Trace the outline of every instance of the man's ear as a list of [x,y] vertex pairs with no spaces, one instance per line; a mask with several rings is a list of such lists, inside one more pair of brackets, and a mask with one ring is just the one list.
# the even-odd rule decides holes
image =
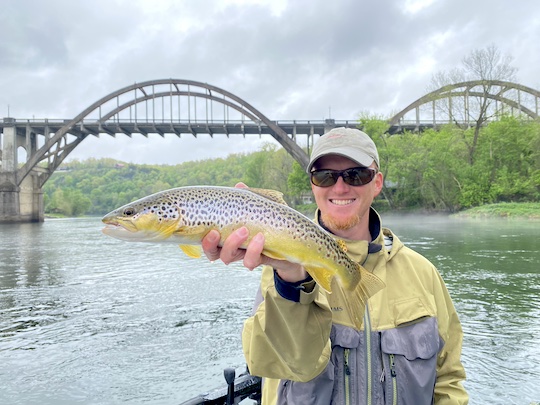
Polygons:
[[375,188],[374,198],[378,196],[382,190],[384,182],[384,177],[382,173],[381,172],[377,172],[377,173],[374,180],[372,180],[376,183],[374,184]]

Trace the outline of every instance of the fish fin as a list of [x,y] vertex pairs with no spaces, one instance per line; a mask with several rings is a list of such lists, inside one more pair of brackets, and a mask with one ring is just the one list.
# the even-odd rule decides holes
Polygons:
[[348,251],[348,246],[347,248],[346,242],[340,239],[336,240],[336,241],[340,249],[345,253]]
[[274,202],[284,205],[288,205],[284,199],[283,197],[283,193],[276,190],[267,189],[253,188],[246,189],[256,194],[266,198]]
[[[207,226],[203,225],[198,225],[200,226],[184,226],[174,229],[174,234],[182,235],[186,236],[190,235],[203,235],[203,236],[210,230]],[[202,240],[202,236],[201,237]]]
[[[378,277],[369,271],[359,264],[357,264],[360,275],[360,282],[357,287],[361,290],[361,299],[365,304],[369,298],[382,289],[386,286],[384,282]],[[357,286],[344,286],[349,289],[353,289]]]
[[329,272],[327,268],[323,267],[309,266],[305,266],[306,270],[320,287],[324,289],[326,292],[331,293],[331,285],[333,277],[333,273]]
[[192,258],[200,258],[202,255],[202,249],[200,246],[196,245],[179,245],[179,246],[184,253],[188,256]]
[[[352,271],[339,271],[336,273],[342,285],[348,290],[353,291],[358,285],[361,290],[362,300],[365,301],[370,297],[380,290],[385,287],[385,283],[378,277],[366,269],[358,263],[351,260],[350,264],[352,267]],[[339,248],[343,253],[347,253],[348,249],[346,242],[340,239],[336,239],[336,242]]]

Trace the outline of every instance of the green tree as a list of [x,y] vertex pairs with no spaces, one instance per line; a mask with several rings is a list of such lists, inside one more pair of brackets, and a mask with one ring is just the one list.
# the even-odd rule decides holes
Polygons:
[[423,200],[422,204],[426,207],[448,211],[456,211],[459,207],[460,185],[460,178],[462,174],[463,161],[467,155],[467,151],[463,144],[455,141],[461,137],[462,130],[453,126],[447,126],[438,131],[428,130],[423,132],[419,138],[422,155],[419,162],[421,175],[420,183]]
[[534,147],[540,143],[540,124],[534,121],[522,120],[515,117],[502,117],[500,121],[494,122],[483,129],[481,142],[478,149],[478,158],[474,166],[477,171],[483,173],[489,186],[490,202],[509,201],[529,201],[538,199],[540,187],[538,180],[538,175],[540,168],[537,158],[539,150]]
[[418,207],[422,206],[421,184],[422,176],[421,164],[423,154],[420,143],[420,135],[406,132],[400,135],[394,135],[387,138],[385,147],[380,150],[379,154],[385,156],[386,165],[382,167],[385,174],[385,184],[383,190],[391,208],[396,209],[411,207]]
[[309,176],[298,162],[295,160],[292,164],[292,168],[287,179],[288,188],[291,196],[294,203],[301,203],[300,198],[299,198],[302,194],[311,192],[311,188]]
[[453,84],[470,81],[481,81],[480,85],[466,89],[464,96],[434,100],[438,108],[454,118],[457,125],[462,121],[463,129],[468,128],[471,122],[474,129],[472,137],[462,139],[468,148],[468,164],[473,165],[482,127],[495,116],[499,114],[496,104],[495,97],[487,97],[502,93],[500,86],[494,85],[492,81],[514,81],[517,69],[511,66],[512,57],[508,55],[503,55],[495,45],[491,45],[483,49],[476,49],[463,58],[461,67],[456,68],[448,72],[439,72],[432,77],[432,86],[434,90],[448,86],[450,89]]
[[65,189],[67,190],[57,189],[50,200],[47,210],[49,212],[60,214],[65,216],[74,217],[84,215],[88,210],[92,204],[90,199],[82,194],[81,190]]
[[[359,126],[362,130],[364,132],[370,136],[376,145],[379,153],[379,170],[382,172],[385,179],[390,178],[392,165],[390,163],[394,157],[392,154],[388,144],[388,140],[390,136],[388,133],[389,125],[388,120],[379,115],[371,115],[366,112],[362,112],[359,117]],[[385,181],[381,194],[388,204],[390,208],[395,208],[395,205],[391,188],[392,182]]]
[[[268,142],[263,145],[260,150],[251,154],[245,167],[244,176],[245,183],[252,187],[275,189],[281,191],[286,191],[286,177],[283,176],[283,172],[289,164],[278,152],[278,145]],[[292,167],[292,162],[289,163]]]

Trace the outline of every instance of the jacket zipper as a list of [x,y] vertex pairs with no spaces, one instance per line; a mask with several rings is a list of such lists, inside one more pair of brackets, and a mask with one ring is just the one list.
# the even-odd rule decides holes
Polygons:
[[367,380],[366,399],[366,405],[372,405],[372,367],[371,336],[371,326],[370,322],[369,311],[367,303],[366,302],[366,306],[364,318],[364,331],[365,335],[366,357],[366,376]]
[[392,403],[393,405],[397,405],[397,382],[395,364],[395,358],[394,354],[389,354],[390,373],[391,377],[392,387]]
[[349,363],[349,359],[350,349],[346,348],[344,350],[344,386],[345,404],[348,405],[350,404],[350,377],[351,373]]

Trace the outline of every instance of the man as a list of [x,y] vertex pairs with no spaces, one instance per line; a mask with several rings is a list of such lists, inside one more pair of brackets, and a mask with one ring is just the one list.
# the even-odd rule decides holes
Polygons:
[[382,228],[380,217],[370,206],[383,187],[383,176],[379,169],[379,159],[376,147],[367,134],[355,129],[335,128],[321,137],[314,147],[307,170],[311,177],[312,189],[317,205],[316,221],[338,239],[345,242],[349,256],[383,281],[385,286],[364,304],[358,287],[353,291],[345,290],[334,278],[331,295],[320,289],[300,265],[271,259],[261,254],[265,237],[261,234],[254,235],[245,251],[238,247],[249,238],[247,228],[241,228],[227,238],[222,247],[218,247],[219,234],[212,230],[203,241],[203,249],[210,260],[220,259],[227,264],[240,259],[249,270],[264,264],[258,299],[253,316],[245,322],[243,333],[243,347],[248,367],[252,374],[264,377],[263,404],[400,404],[409,405],[438,404],[468,404],[468,396],[461,384],[465,374],[461,361],[462,329],[452,302],[441,276],[428,260],[405,246],[389,229]]

